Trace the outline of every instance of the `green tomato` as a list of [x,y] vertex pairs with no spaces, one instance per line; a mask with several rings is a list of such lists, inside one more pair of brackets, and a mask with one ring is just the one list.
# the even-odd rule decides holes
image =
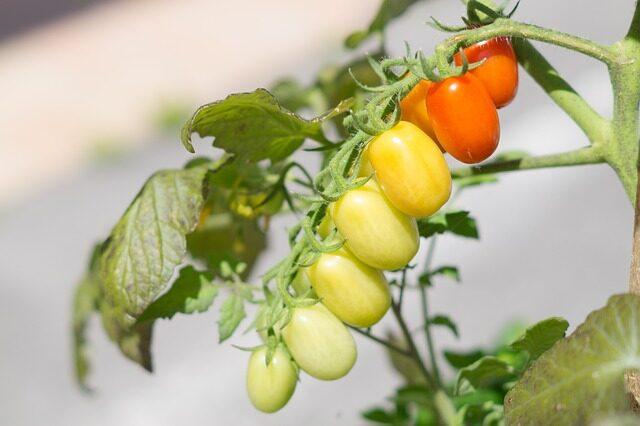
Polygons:
[[335,226],[330,216],[328,211],[327,211],[317,228],[317,232],[320,237],[322,238],[326,238],[331,232],[334,228]]
[[300,267],[291,284],[297,296],[301,296],[306,294],[310,297],[314,297],[315,295],[313,291],[311,282],[308,275],[308,268],[304,268]]
[[342,321],[353,326],[366,328],[376,324],[385,314],[391,305],[391,296],[388,283],[382,272],[363,263],[347,250],[343,248],[331,253],[324,253],[309,269],[309,277],[316,293],[326,307]]
[[266,362],[267,348],[261,348],[253,352],[249,360],[246,385],[249,397],[252,403],[257,409],[266,413],[272,413],[279,410],[286,405],[293,394],[297,383],[297,374],[296,369],[289,357],[284,350],[277,348],[269,366]]
[[414,218],[410,217],[396,209],[384,195],[376,182],[372,179],[362,187],[349,191],[331,205],[331,216],[339,232],[346,240],[345,245],[355,256],[368,265],[378,269],[387,270],[399,269],[407,265],[417,252],[419,247],[419,236],[416,222]]
[[320,303],[312,306],[295,308],[290,321],[282,331],[282,335],[289,350],[298,366],[309,375],[322,380],[334,380],[344,376],[352,369],[357,357],[357,352],[354,340],[350,333],[341,321]]

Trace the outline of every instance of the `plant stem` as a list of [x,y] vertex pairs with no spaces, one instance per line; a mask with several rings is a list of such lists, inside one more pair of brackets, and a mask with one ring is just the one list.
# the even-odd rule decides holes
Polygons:
[[413,354],[411,352],[401,348],[386,340],[378,337],[372,334],[369,331],[348,325],[349,328],[362,335],[402,355],[409,357],[413,357]]
[[608,64],[616,63],[619,58],[611,48],[577,36],[549,29],[504,18],[499,18],[492,23],[483,27],[464,31],[446,40],[436,48],[436,53],[440,56],[439,60],[445,57],[447,62],[459,48],[495,37],[517,37],[540,41],[576,51]]
[[518,61],[527,72],[550,97],[583,131],[592,143],[606,140],[606,134],[609,127],[608,121],[595,111],[575,90],[568,82],[561,77],[557,71],[535,47],[527,39],[514,39],[513,44],[517,54]]
[[[421,297],[421,306],[424,325],[425,338],[434,377],[439,386],[441,384],[441,378],[433,342],[428,305],[427,293],[427,289],[425,285],[419,283],[419,289]],[[426,273],[430,270],[437,240],[436,236],[432,236],[430,240],[424,270]]]
[[605,160],[600,144],[595,144],[591,146],[567,152],[511,160],[490,162],[482,165],[460,168],[452,171],[452,177],[457,178],[486,174],[524,170],[529,170],[545,168],[593,164],[603,163]]
[[407,325],[400,311],[399,307],[396,303],[392,302],[392,310],[401,329],[403,335],[408,345],[413,358],[430,387],[434,389],[439,389],[439,385],[428,370],[425,365],[412,337]]

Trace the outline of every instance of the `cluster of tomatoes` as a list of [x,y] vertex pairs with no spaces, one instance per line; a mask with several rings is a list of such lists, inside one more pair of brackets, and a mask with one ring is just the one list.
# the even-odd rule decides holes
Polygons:
[[[402,119],[394,127],[371,140],[363,154],[358,175],[375,176],[364,185],[349,191],[330,206],[317,231],[323,239],[335,228],[345,241],[344,246],[334,252],[322,254],[314,264],[299,270],[292,284],[297,295],[314,294],[321,302],[311,306],[295,307],[289,322],[281,329],[281,336],[286,346],[277,348],[270,364],[266,363],[267,350],[263,348],[254,351],[250,360],[247,378],[248,393],[252,402],[261,411],[273,412],[283,407],[294,392],[298,376],[297,367],[313,377],[323,380],[335,380],[347,374],[355,363],[357,355],[355,343],[345,324],[355,327],[368,328],[375,324],[386,314],[392,302],[389,284],[383,271],[401,269],[409,263],[419,250],[419,236],[416,219],[434,214],[448,201],[451,190],[451,176],[443,151],[466,163],[476,163],[486,159],[496,150],[500,134],[497,109],[509,103],[517,92],[518,74],[516,57],[509,39],[497,38],[468,47],[464,52],[470,62],[484,61],[480,66],[462,75],[436,82],[422,81],[401,102]],[[461,62],[460,54],[455,56],[456,64]]]

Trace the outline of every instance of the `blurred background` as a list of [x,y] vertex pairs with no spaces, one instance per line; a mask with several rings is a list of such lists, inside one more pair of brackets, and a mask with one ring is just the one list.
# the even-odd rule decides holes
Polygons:
[[[92,244],[107,234],[145,180],[155,169],[179,167],[191,157],[179,144],[179,125],[197,106],[230,94],[268,86],[282,76],[292,75],[307,83],[323,66],[349,59],[341,44],[346,35],[369,24],[380,2],[372,0],[238,0],[231,2],[196,0],[85,1],[81,0],[0,0],[0,403],[3,425],[173,425],[177,424],[292,425],[363,424],[358,413],[388,397],[399,382],[380,347],[358,337],[359,360],[351,374],[335,384],[303,377],[290,404],[278,414],[267,416],[254,411],[244,392],[246,354],[227,344],[217,345],[216,311],[156,323],[154,347],[156,373],[150,375],[123,357],[105,336],[97,319],[89,326],[94,371],[90,380],[97,391],[91,398],[78,391],[71,372],[70,305],[74,285],[81,276]],[[626,291],[633,212],[616,177],[606,166],[524,172],[502,176],[499,183],[465,193],[458,204],[471,210],[479,223],[481,241],[441,238],[435,262],[460,265],[463,284],[443,283],[435,288],[431,301],[432,312],[450,314],[457,322],[462,336],[458,341],[444,331],[436,336],[440,347],[461,349],[490,345],[506,322],[516,319],[532,322],[556,315],[566,317],[574,327],[593,309],[604,305],[609,294]],[[519,95],[510,107],[501,111],[502,150],[520,149],[539,154],[571,149],[587,143],[579,130],[523,72]],[[609,44],[624,35],[634,1],[567,0],[521,1],[517,19],[566,31]],[[445,36],[424,24],[432,14],[445,22],[457,22],[464,9],[458,1],[438,0],[419,3],[389,27],[387,48],[394,54],[402,55],[404,40],[428,53]],[[549,59],[598,110],[608,115],[612,106],[605,67],[572,53],[542,46]],[[260,258],[256,271],[262,272],[286,253],[285,229],[293,220],[283,216],[272,222],[269,251]],[[409,300],[405,315],[416,325],[419,317],[418,300]],[[254,336],[238,336],[231,343],[250,346],[257,342]],[[382,332],[393,324],[385,320],[376,328]],[[211,153],[204,143],[196,147],[201,154]],[[302,159],[310,165],[316,158],[309,154]]]

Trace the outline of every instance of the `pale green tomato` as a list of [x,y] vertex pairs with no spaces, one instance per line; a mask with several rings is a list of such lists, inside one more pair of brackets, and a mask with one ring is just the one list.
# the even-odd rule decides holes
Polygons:
[[349,191],[331,205],[331,216],[339,232],[346,240],[345,245],[355,256],[368,265],[378,269],[387,270],[399,269],[407,265],[419,250],[419,235],[415,219],[401,212],[391,204],[382,192],[378,184],[372,179],[363,186]]
[[295,277],[291,284],[295,292],[296,296],[301,296],[306,294],[310,297],[314,297],[314,293],[312,287],[311,281],[309,279],[308,272],[308,268],[304,267],[298,269]]
[[322,220],[318,226],[317,231],[318,235],[322,238],[326,238],[331,232],[334,228],[335,226],[332,220],[328,211],[327,211],[325,215]]
[[283,338],[289,350],[298,366],[309,375],[322,380],[334,380],[344,376],[352,369],[357,357],[357,352],[354,340],[350,333],[343,323],[325,307],[320,303],[312,306],[295,308],[291,320],[282,331]]
[[275,352],[273,357],[269,365],[266,364],[267,348],[261,348],[253,352],[249,360],[246,385],[249,397],[253,405],[259,410],[268,413],[272,413],[280,409],[285,406],[293,394],[297,383],[297,373],[295,367],[286,352],[279,348]]
[[[267,308],[266,304],[262,304],[257,314],[255,322],[255,327],[257,331],[263,342],[267,341],[268,334],[267,323]],[[276,335],[279,335],[282,327],[287,317],[283,316],[273,327]]]
[[365,328],[375,325],[385,314],[391,305],[391,297],[388,282],[382,272],[367,265],[359,260],[344,247],[335,252],[322,254],[320,258],[308,269],[309,277],[316,293],[326,307],[342,321],[353,326]]

